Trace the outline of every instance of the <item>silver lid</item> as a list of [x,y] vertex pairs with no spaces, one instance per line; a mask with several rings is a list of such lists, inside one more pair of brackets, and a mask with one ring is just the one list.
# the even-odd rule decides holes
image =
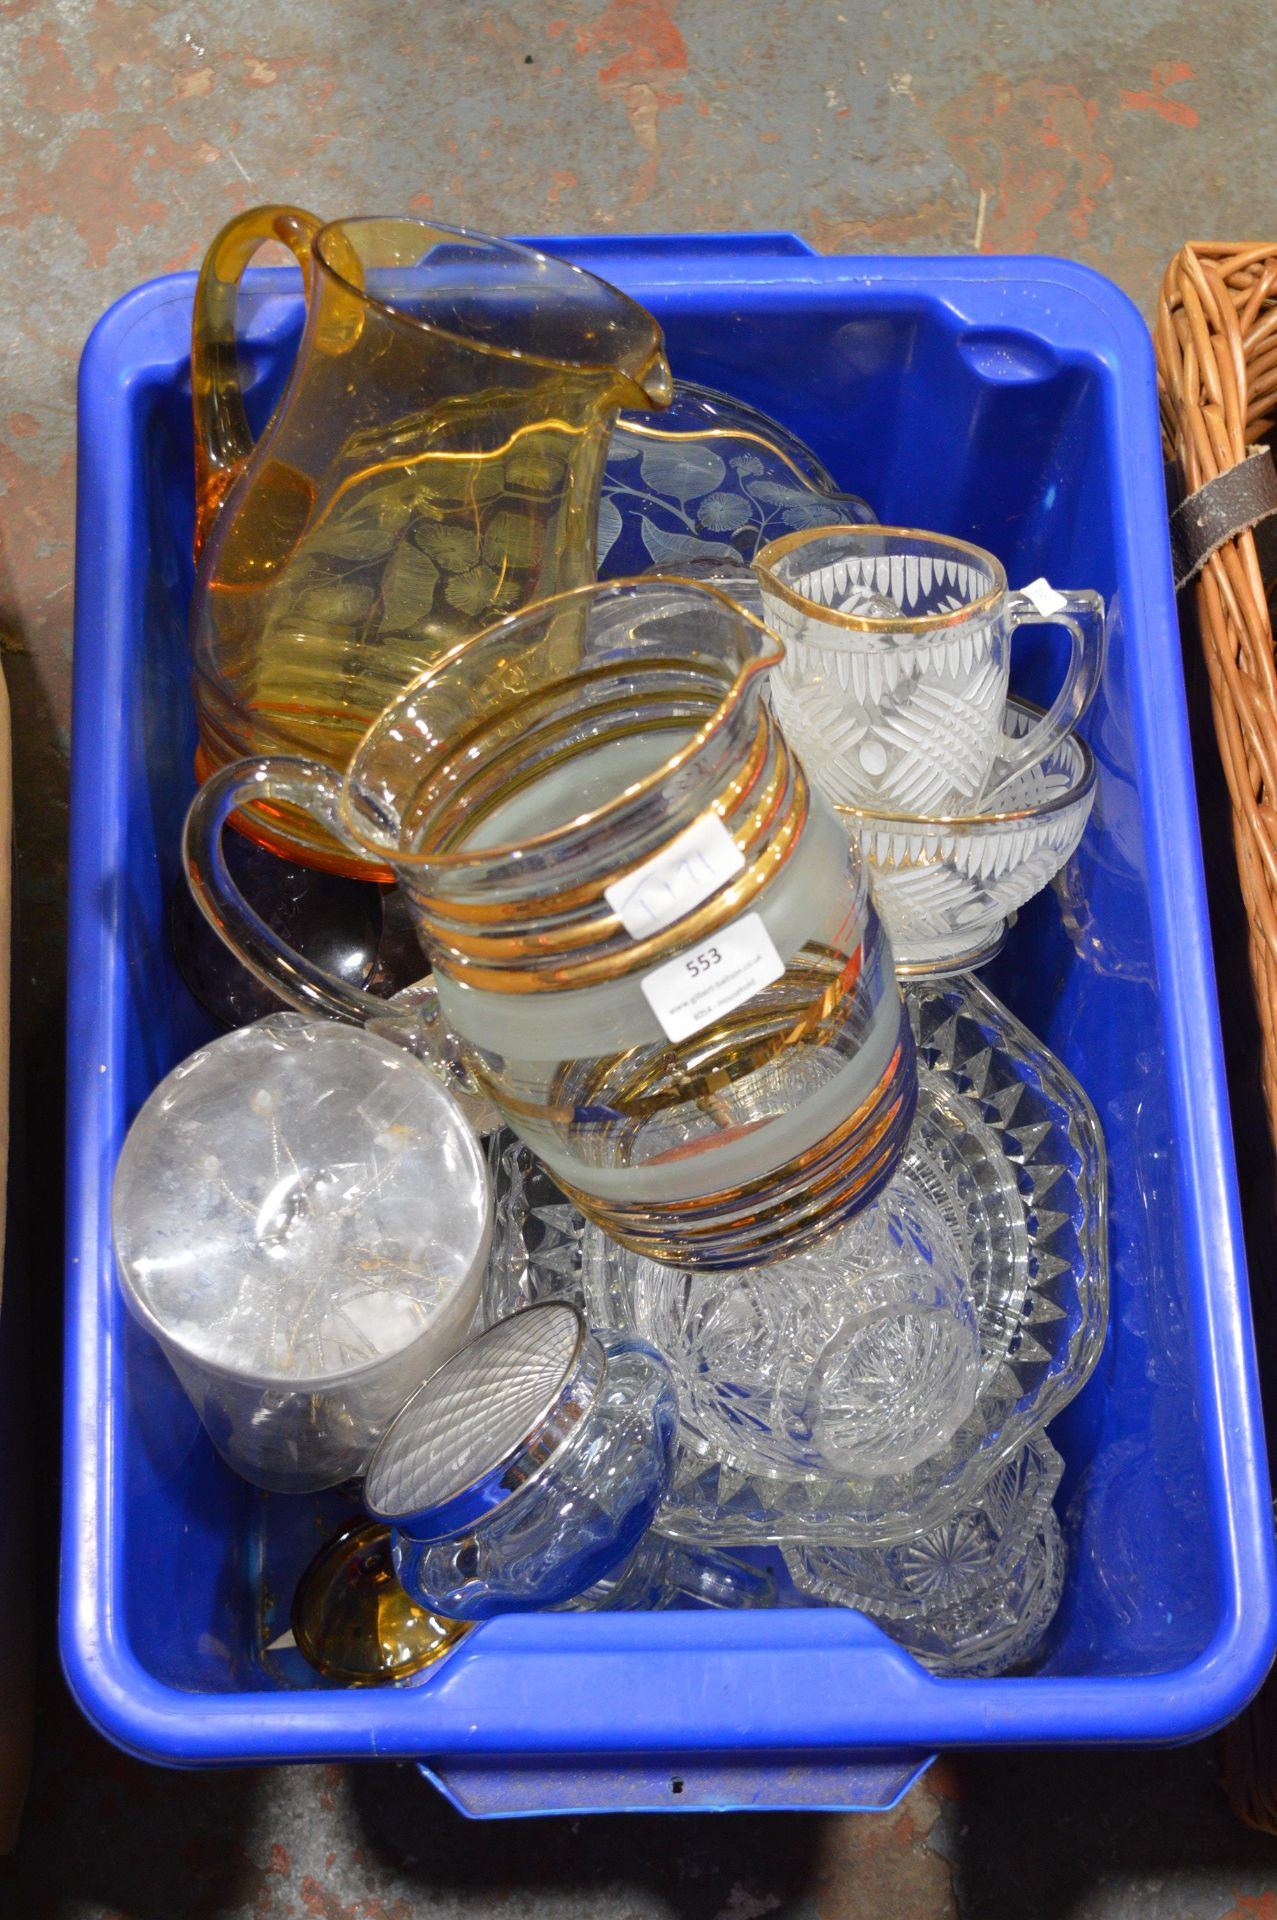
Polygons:
[[536,1305],[501,1321],[465,1346],[431,1375],[394,1420],[371,1461],[363,1493],[366,1510],[417,1540],[445,1538],[473,1527],[509,1498],[548,1463],[593,1403],[606,1371],[604,1350],[575,1305],[556,1299]]

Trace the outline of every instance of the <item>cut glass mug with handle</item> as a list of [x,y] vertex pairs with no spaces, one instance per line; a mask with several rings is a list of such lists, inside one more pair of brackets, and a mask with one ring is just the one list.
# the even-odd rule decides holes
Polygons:
[[[911,1036],[861,856],[797,762],[761,693],[777,644],[767,628],[715,590],[686,582],[648,580],[577,589],[490,628],[410,685],[367,733],[342,780],[321,764],[291,759],[248,760],[221,771],[197,795],[186,824],[186,866],[198,899],[234,950],[293,1003],[389,1031],[397,1010],[325,973],[286,948],[244,901],[227,870],[219,836],[229,814],[255,796],[311,811],[334,836],[394,869],[433,967],[435,1003],[475,1082],[581,1208],[617,1238],[655,1258],[700,1267],[751,1265],[813,1241],[867,1204],[891,1177],[905,1144],[917,1095]],[[421,1011],[402,1010],[406,1045]]]
[[[886,526],[840,526],[798,531],[765,546],[754,561],[767,622],[784,642],[785,656],[772,675],[772,696],[778,717],[818,785],[837,806],[873,808],[921,818],[985,810],[1017,775],[1034,766],[1082,717],[1096,692],[1105,660],[1104,601],[1091,590],[1058,591],[1042,581],[1012,593],[1000,560],[980,547],[936,533]],[[1004,732],[1013,638],[1021,626],[1062,625],[1070,637],[1070,655],[1060,690],[1048,711],[1025,733]]]

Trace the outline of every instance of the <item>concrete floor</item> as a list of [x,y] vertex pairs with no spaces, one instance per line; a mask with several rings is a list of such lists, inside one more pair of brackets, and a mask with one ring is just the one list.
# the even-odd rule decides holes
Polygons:
[[[975,0],[870,6],[862,0],[454,0],[168,5],[129,0],[0,0],[0,230],[4,238],[0,477],[0,642],[15,704],[23,957],[18,1006],[30,1081],[43,1097],[31,1125],[36,1299],[57,1298],[56,1129],[44,1103],[59,1075],[66,771],[73,565],[74,378],[81,342],[100,311],[139,280],[195,262],[218,225],[237,208],[278,198],[327,212],[415,208],[492,231],[565,232],[792,226],[824,250],[1072,254],[1110,274],[1151,314],[1163,264],[1185,237],[1266,237],[1274,220],[1270,0],[1218,0],[1210,9],[1157,0]],[[852,1920],[850,1916],[1277,1920],[1277,1847],[1232,1822],[1205,1747],[1168,1755],[966,1757],[937,1766],[897,1812],[879,1817],[704,1818],[466,1826],[407,1769],[330,1769],[199,1777],[158,1775],[104,1748],[67,1703],[49,1658],[34,1792],[19,1856],[0,1868],[0,1914],[26,1920],[437,1919],[504,1914],[515,1920]]]

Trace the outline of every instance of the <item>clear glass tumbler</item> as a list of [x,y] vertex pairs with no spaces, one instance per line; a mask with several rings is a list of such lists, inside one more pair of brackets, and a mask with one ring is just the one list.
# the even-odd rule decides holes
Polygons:
[[117,1263],[125,1299],[135,1318],[158,1339],[219,1452],[242,1477],[273,1492],[307,1492],[333,1486],[363,1471],[378,1439],[416,1385],[466,1339],[479,1298],[492,1228],[491,1188],[485,1159],[454,1102],[435,1078],[401,1048],[350,1028],[285,1012],[224,1036],[183,1061],[155,1088],[130,1129],[115,1172],[112,1208]]

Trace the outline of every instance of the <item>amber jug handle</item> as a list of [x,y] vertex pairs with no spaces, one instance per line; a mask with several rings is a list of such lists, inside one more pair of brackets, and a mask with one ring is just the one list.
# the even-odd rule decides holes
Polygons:
[[248,210],[232,218],[218,233],[204,257],[196,292],[192,327],[191,366],[195,451],[195,554],[197,559],[229,488],[243,470],[255,446],[243,403],[235,322],[239,282],[248,263],[261,245],[274,239],[289,247],[301,267],[307,304],[312,297],[314,277],[313,241],[324,223],[314,215],[292,206],[268,205]]

